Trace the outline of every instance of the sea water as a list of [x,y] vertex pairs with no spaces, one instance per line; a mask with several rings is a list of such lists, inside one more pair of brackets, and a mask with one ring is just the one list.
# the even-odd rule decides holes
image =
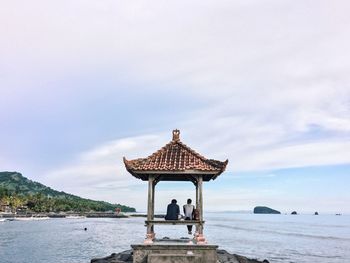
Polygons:
[[[209,243],[218,245],[229,252],[259,259],[267,259],[271,262],[290,262],[301,263],[305,262],[332,263],[350,263],[350,216],[320,215],[269,215],[218,213],[206,213],[205,234]],[[92,219],[53,219],[38,221],[22,221],[0,222],[0,263],[45,263],[49,262],[62,263],[89,263],[91,258],[108,256],[112,253],[130,249],[130,244],[136,244],[142,242],[145,235],[144,218],[126,218],[116,219],[110,218]],[[176,226],[155,226],[158,239],[165,236],[172,238],[188,237],[186,226],[178,225]]]

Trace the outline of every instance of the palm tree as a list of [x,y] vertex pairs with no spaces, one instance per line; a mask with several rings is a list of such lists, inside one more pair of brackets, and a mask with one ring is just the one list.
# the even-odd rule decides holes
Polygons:
[[15,214],[17,209],[17,208],[23,205],[23,201],[17,196],[11,196],[10,199],[10,205],[12,208],[14,212]]

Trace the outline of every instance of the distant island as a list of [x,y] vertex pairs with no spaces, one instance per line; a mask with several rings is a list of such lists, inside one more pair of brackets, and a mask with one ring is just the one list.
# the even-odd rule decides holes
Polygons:
[[254,209],[254,214],[282,214],[278,211],[265,206],[256,206]]
[[57,191],[40,183],[32,181],[17,172],[0,172],[0,212],[15,212],[26,211],[38,213],[61,212],[99,212],[114,211],[117,209],[123,212],[136,212],[135,208],[119,204],[113,204],[106,202],[87,199],[60,191]]

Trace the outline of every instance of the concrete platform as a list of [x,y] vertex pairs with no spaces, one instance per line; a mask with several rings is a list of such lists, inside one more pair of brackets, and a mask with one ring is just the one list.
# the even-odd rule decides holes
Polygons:
[[[249,258],[234,254],[232,254],[224,250],[219,250],[218,248],[217,253],[218,260],[217,263],[269,263],[269,261],[267,260],[259,261],[255,259],[249,259]],[[133,250],[129,250],[117,253],[114,253],[109,256],[102,258],[96,258],[91,260],[91,263],[133,263]],[[160,259],[165,259],[161,256],[160,254]],[[150,258],[147,258],[145,262],[148,262],[146,261]],[[192,259],[187,258],[190,260]],[[150,260],[152,260],[151,257]]]
[[217,250],[218,246],[214,245],[206,245],[188,244],[181,242],[156,242],[150,245],[140,244],[130,246],[133,248],[133,263],[174,263],[172,262],[181,263],[217,263]]
[[199,263],[199,257],[194,255],[188,255],[168,254],[159,254],[161,255],[154,254],[150,254],[149,256],[148,254],[147,262],[150,263]]

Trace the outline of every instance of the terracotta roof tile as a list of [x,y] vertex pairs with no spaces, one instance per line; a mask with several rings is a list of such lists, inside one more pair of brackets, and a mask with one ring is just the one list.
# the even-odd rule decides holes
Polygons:
[[224,171],[229,160],[223,162],[206,158],[181,142],[179,136],[180,132],[177,130],[173,130],[173,140],[156,152],[146,158],[142,158],[131,160],[127,160],[124,158],[125,165],[128,171],[132,173],[152,171],[173,172],[182,172],[191,170],[199,172],[213,172],[218,175]]

